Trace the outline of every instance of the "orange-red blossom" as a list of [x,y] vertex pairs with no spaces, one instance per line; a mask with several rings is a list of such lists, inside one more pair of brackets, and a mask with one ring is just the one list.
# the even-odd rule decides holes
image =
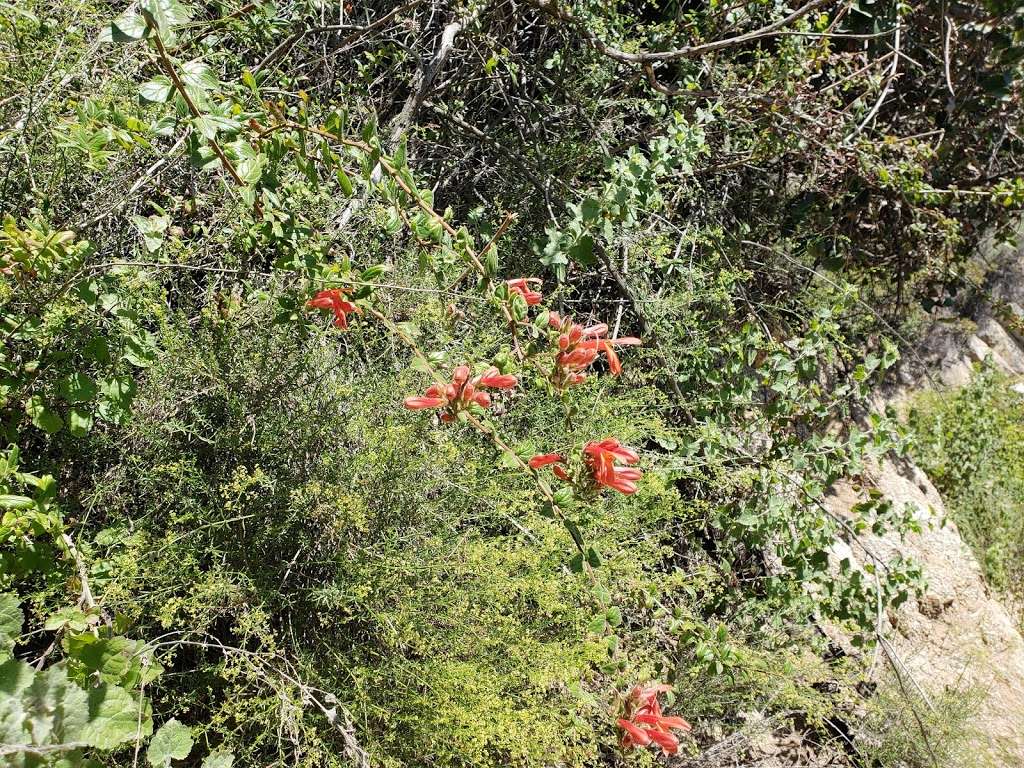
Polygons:
[[632,690],[626,702],[625,717],[617,719],[617,723],[623,731],[622,742],[623,749],[646,746],[653,743],[662,749],[664,755],[677,754],[679,746],[679,740],[672,730],[691,731],[691,725],[681,717],[663,715],[658,698],[660,693],[671,690],[671,686],[660,684],[653,684],[644,686],[637,685]]
[[505,281],[511,293],[519,294],[524,300],[527,306],[534,306],[540,303],[543,297],[541,292],[532,288],[530,284],[539,284],[543,281],[538,278],[518,278]]
[[410,410],[435,409],[442,408],[446,410],[439,416],[443,422],[451,422],[459,411],[468,409],[474,403],[483,408],[488,408],[491,403],[490,394],[483,389],[487,388],[498,390],[514,388],[519,383],[515,375],[501,374],[494,366],[475,378],[470,379],[471,369],[465,365],[460,365],[454,369],[451,382],[446,385],[437,383],[428,388],[423,396],[414,396],[404,399],[404,406]]
[[340,288],[320,290],[311,300],[306,302],[306,307],[311,308],[331,310],[334,315],[334,325],[343,330],[348,328],[347,313],[361,313],[359,307],[352,302],[343,297],[350,292],[350,289]]
[[551,382],[560,388],[582,382],[585,378],[584,371],[598,359],[602,352],[606,355],[611,373],[616,376],[620,374],[622,369],[615,347],[641,345],[641,340],[634,337],[606,338],[608,326],[602,323],[584,327],[568,319],[563,319],[557,312],[551,311],[549,315],[549,327],[560,331],[558,342],[559,350],[551,376]]
[[[583,448],[584,462],[588,469],[590,480],[599,488],[606,487],[627,495],[635,493],[637,489],[636,483],[642,476],[642,471],[632,466],[640,461],[638,455],[615,438],[609,438],[599,441],[591,441]],[[571,477],[562,465],[566,463],[563,455],[555,453],[535,455],[528,462],[530,467],[536,469],[551,465],[555,475],[564,481],[571,482]],[[621,462],[628,466],[619,466],[616,462]]]

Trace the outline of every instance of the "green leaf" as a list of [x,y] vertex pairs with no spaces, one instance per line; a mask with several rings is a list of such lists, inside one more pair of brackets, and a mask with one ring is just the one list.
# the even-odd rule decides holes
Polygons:
[[170,217],[165,215],[153,215],[146,217],[135,215],[131,219],[136,228],[142,235],[146,252],[151,254],[157,252],[163,244],[164,234],[170,225],[171,221]]
[[162,725],[154,735],[147,750],[147,761],[156,768],[167,768],[173,760],[185,759],[191,753],[193,742],[189,728],[175,719],[171,719]]
[[84,631],[88,626],[88,617],[84,612],[77,608],[73,607],[65,607],[48,616],[44,624],[44,628],[51,631],[65,628],[66,627],[79,632]]
[[354,190],[351,180],[342,167],[338,167],[336,173],[337,179],[342,191],[347,197],[352,197]]
[[594,240],[590,235],[584,234],[580,236],[569,250],[569,254],[574,260],[583,265],[588,266],[592,265],[596,263],[596,259],[593,254]]
[[82,373],[75,373],[64,378],[58,384],[58,390],[62,397],[70,403],[79,403],[89,401],[96,395],[97,389],[96,385],[90,377]]
[[25,405],[25,410],[31,419],[33,424],[49,434],[53,434],[61,430],[64,424],[63,420],[53,411],[49,409],[41,397],[37,395],[29,399]]
[[26,715],[25,725],[31,734],[32,743],[38,744],[79,742],[84,740],[83,735],[89,720],[88,696],[84,690],[69,679],[66,670],[60,666],[52,666],[44,671],[35,673],[31,683],[21,696],[21,705]]
[[22,631],[23,616],[18,595],[14,593],[0,593],[0,652],[8,652],[12,650]]
[[151,80],[146,82],[139,86],[139,96],[143,101],[151,103],[164,103],[168,101],[174,91],[174,87],[170,79],[163,75],[158,75]]
[[100,42],[126,43],[131,42],[144,38],[150,33],[145,20],[141,15],[134,13],[125,13],[112,21],[109,27],[100,36]]
[[172,43],[176,40],[174,28],[190,21],[192,16],[190,8],[178,0],[145,0],[142,4],[140,10],[149,23],[156,27],[165,41]]
[[92,746],[102,749],[112,749],[122,743],[135,740],[137,735],[144,736],[151,732],[152,722],[145,711],[142,712],[140,734],[140,703],[126,690],[118,686],[105,684],[90,690],[88,694],[88,706],[89,720],[82,732],[82,740]]
[[218,750],[212,753],[205,758],[202,764],[201,768],[232,768],[234,761],[234,755],[230,752]]
[[28,714],[25,710],[22,699],[24,691],[31,685],[35,673],[30,666],[16,659],[12,659],[0,665],[0,744],[11,745],[28,744],[31,740],[26,721]]
[[224,116],[212,114],[205,114],[193,119],[192,123],[201,134],[209,140],[215,140],[220,133],[237,133],[241,127],[238,121]]
[[69,433],[76,437],[83,437],[92,429],[93,423],[93,416],[91,412],[81,407],[76,406],[71,408],[68,414],[68,425]]
[[35,502],[30,498],[25,496],[12,494],[0,494],[0,508],[11,509],[24,509],[32,507]]
[[141,368],[149,367],[156,360],[156,344],[150,332],[143,331],[126,339],[126,350],[123,355],[124,359],[132,365]]

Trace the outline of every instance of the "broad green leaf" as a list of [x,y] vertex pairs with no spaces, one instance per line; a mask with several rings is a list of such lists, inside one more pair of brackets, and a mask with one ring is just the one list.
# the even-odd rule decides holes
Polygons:
[[573,259],[581,264],[588,266],[597,262],[593,254],[594,243],[593,239],[590,235],[584,234],[578,238],[574,244],[569,250],[569,254]]
[[[134,380],[130,377],[122,376],[118,377],[110,377],[100,380],[100,392],[104,399],[111,405],[123,410],[130,408],[135,393],[136,387]],[[103,405],[101,405],[101,415],[107,418],[107,413],[103,412]]]
[[204,93],[220,89],[220,83],[215,73],[206,63],[199,59],[195,59],[181,64],[181,80],[192,96],[192,88]]
[[148,22],[159,30],[161,39],[173,44],[176,40],[175,27],[188,23],[191,19],[191,9],[179,0],[144,0],[141,6],[141,12]]
[[27,716],[22,700],[23,693],[31,684],[35,674],[33,668],[21,661],[12,659],[0,665],[0,744],[9,745],[27,744],[31,741],[26,722]]
[[155,341],[149,332],[143,331],[126,339],[126,350],[122,357],[132,365],[142,368],[152,365],[156,356]]
[[33,424],[49,434],[53,434],[59,431],[63,426],[63,421],[57,413],[49,409],[41,397],[37,395],[29,399],[25,405],[25,410],[31,419]]
[[179,760],[187,758],[193,748],[193,740],[189,728],[173,718],[161,726],[154,735],[147,750],[147,761],[156,768],[166,768],[170,765],[172,760]]
[[236,170],[241,178],[248,184],[258,182],[268,162],[265,155],[256,151],[246,140],[237,139],[226,146],[236,165]]
[[76,406],[70,409],[68,415],[68,425],[69,433],[76,437],[83,437],[90,431],[93,425],[93,415],[89,410]]
[[147,217],[132,216],[132,222],[143,237],[144,246],[147,253],[154,253],[158,251],[164,242],[164,234],[172,221],[169,216],[155,214]]
[[169,78],[163,75],[158,75],[151,80],[146,82],[139,86],[139,94],[142,100],[152,103],[164,103],[169,100],[174,90],[174,86]]
[[21,609],[18,595],[14,593],[0,593],[0,654],[12,650],[21,633],[24,616]]
[[84,741],[84,731],[89,721],[88,697],[85,691],[69,679],[66,670],[61,666],[52,666],[44,671],[35,673],[31,685],[22,693],[22,705],[26,715],[26,724],[34,744],[61,743],[72,743]]
[[193,125],[203,136],[209,140],[213,140],[217,138],[219,133],[237,133],[241,127],[238,121],[224,116],[209,114],[205,114],[192,120]]
[[77,608],[73,607],[65,607],[49,615],[44,623],[44,628],[51,631],[61,629],[66,627],[79,632],[83,631],[89,626],[88,617],[84,612]]
[[63,398],[71,403],[79,403],[89,401],[96,395],[97,389],[96,385],[90,377],[82,373],[76,373],[66,377],[59,382],[58,386],[58,390]]
[[[105,684],[90,690],[88,694],[88,721],[82,732],[82,740],[92,746],[102,749],[111,749],[122,743],[134,740],[139,729],[140,703],[126,690],[118,686]],[[152,728],[151,721],[143,711],[142,722],[142,736],[148,735],[147,730]]]
[[149,32],[145,19],[137,13],[128,12],[118,17],[111,22],[110,26],[101,33],[100,42],[126,43],[145,38]]
[[203,762],[201,768],[232,768],[234,761],[234,755],[230,752],[218,750],[208,755]]
[[152,15],[161,30],[188,23],[192,18],[192,11],[190,7],[179,0],[146,0],[141,6]]

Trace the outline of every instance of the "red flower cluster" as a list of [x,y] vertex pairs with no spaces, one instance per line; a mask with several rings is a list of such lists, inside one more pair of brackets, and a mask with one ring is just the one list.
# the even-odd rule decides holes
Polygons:
[[[642,477],[642,471],[632,466],[618,466],[616,460],[631,465],[638,463],[639,457],[635,452],[624,446],[615,437],[599,441],[590,441],[583,449],[584,461],[588,468],[590,481],[598,488],[609,488],[628,495],[636,492],[637,488],[635,481]],[[539,454],[531,458],[528,463],[531,468],[536,469],[551,465],[555,475],[564,481],[571,482],[570,474],[559,464],[565,464],[565,459],[560,453]]]
[[585,460],[590,469],[594,481],[600,486],[607,487],[628,495],[636,492],[637,488],[635,481],[641,478],[643,472],[631,466],[624,467],[616,466],[617,459],[628,465],[633,465],[639,462],[639,456],[631,449],[624,447],[616,438],[609,438],[601,441],[592,441],[584,447]]
[[530,287],[530,283],[540,284],[542,280],[538,278],[518,278],[505,281],[511,293],[518,294],[522,296],[528,306],[534,306],[540,303],[543,297],[541,292]]
[[549,327],[560,331],[558,342],[559,349],[551,379],[558,388],[581,383],[585,378],[585,369],[595,362],[602,352],[606,355],[612,375],[620,375],[622,367],[614,347],[640,345],[642,340],[634,337],[622,337],[615,339],[607,339],[608,325],[601,323],[584,327],[568,319],[563,319],[557,312],[551,311],[549,315]]
[[455,368],[451,382],[447,385],[435,384],[428,388],[423,396],[413,396],[405,399],[404,406],[410,410],[443,408],[447,410],[439,416],[443,422],[451,422],[460,410],[464,410],[474,403],[486,409],[491,405],[491,397],[483,388],[502,390],[514,388],[518,382],[516,376],[503,374],[493,367],[480,376],[470,379],[471,369],[464,364]]
[[345,288],[337,289],[320,290],[314,297],[306,303],[307,308],[325,309],[333,311],[334,317],[334,325],[341,329],[348,329],[347,313],[361,313],[360,309],[352,302],[343,297],[351,291]]
[[624,750],[653,743],[660,747],[665,755],[678,753],[679,738],[670,731],[675,730],[691,731],[691,725],[683,718],[663,715],[658,698],[660,693],[671,690],[671,686],[660,684],[644,686],[637,685],[632,689],[626,704],[626,717],[616,720],[623,732],[622,745]]

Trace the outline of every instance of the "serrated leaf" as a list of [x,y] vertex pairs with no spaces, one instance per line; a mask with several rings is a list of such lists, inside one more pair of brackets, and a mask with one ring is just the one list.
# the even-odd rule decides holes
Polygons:
[[15,659],[0,664],[0,744],[11,745],[28,744],[31,740],[26,723],[27,717],[22,700],[22,694],[32,682],[35,672],[30,666]]
[[156,768],[167,768],[173,760],[185,759],[190,753],[194,744],[189,728],[173,718],[161,726],[154,735],[147,750],[147,761]]
[[26,715],[25,724],[34,744],[81,742],[89,719],[88,696],[84,690],[69,679],[66,670],[60,666],[52,666],[44,671],[35,673],[31,683],[22,693],[22,706]]
[[[90,745],[102,749],[112,749],[118,745],[135,739],[139,730],[140,704],[128,691],[118,686],[105,684],[88,691],[88,721],[82,731],[81,740]],[[152,721],[143,715],[142,720],[142,736],[148,735],[147,730],[152,728]]]

